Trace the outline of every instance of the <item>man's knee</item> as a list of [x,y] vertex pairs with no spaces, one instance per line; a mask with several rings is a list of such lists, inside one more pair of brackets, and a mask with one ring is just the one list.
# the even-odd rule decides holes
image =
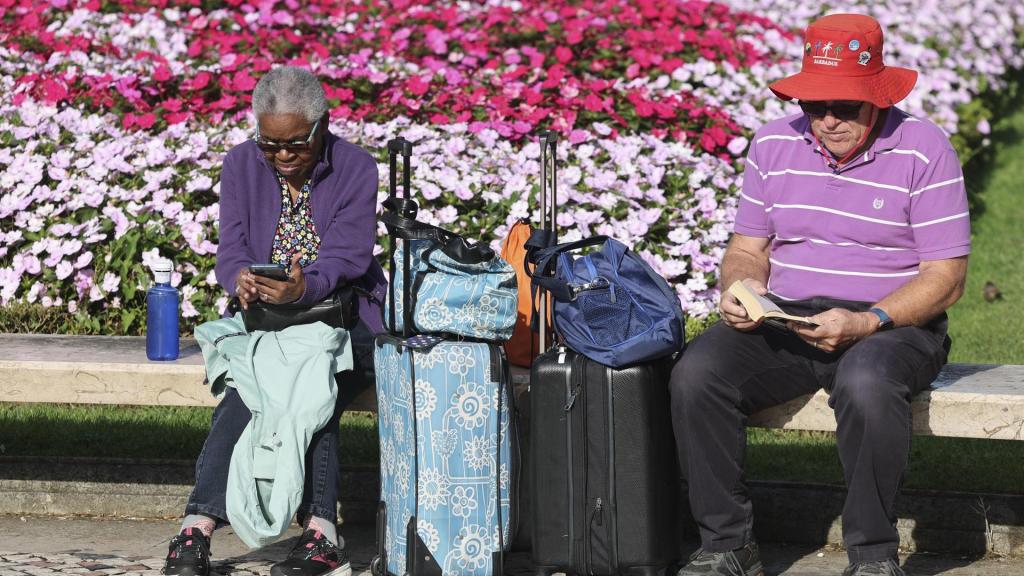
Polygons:
[[672,398],[673,410],[698,408],[708,400],[721,394],[723,385],[722,374],[729,362],[729,352],[725,347],[717,345],[713,338],[699,337],[693,341],[673,368],[670,380],[670,390]]
[[882,346],[871,345],[867,341],[860,346],[850,350],[842,360],[830,396],[830,402],[836,410],[852,411],[857,414],[870,415],[881,415],[909,401],[909,385],[901,380],[890,359],[891,351]]

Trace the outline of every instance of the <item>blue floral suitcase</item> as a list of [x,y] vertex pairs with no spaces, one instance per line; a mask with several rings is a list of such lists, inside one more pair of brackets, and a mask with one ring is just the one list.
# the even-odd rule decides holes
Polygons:
[[513,458],[515,429],[508,367],[500,343],[447,341],[435,336],[417,336],[406,340],[390,335],[377,335],[375,357],[381,456],[381,494],[377,522],[378,555],[371,568],[379,576],[484,576],[501,575],[501,562],[514,534],[513,499],[518,472]]

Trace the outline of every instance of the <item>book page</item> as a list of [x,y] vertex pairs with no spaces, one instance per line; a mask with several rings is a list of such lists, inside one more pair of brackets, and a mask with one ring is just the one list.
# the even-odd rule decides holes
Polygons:
[[813,326],[819,325],[806,317],[791,315],[784,312],[772,301],[756,293],[741,281],[736,281],[727,290],[736,297],[746,310],[751,319],[756,322],[765,317],[776,319],[789,320]]

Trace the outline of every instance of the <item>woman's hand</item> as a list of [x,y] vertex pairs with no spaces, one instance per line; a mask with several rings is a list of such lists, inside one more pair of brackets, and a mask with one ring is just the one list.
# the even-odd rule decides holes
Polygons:
[[790,329],[809,344],[820,350],[830,353],[843,349],[872,334],[878,329],[878,317],[870,312],[854,312],[839,308],[832,308],[809,318],[820,324],[815,327],[793,322],[788,322]]
[[242,308],[247,310],[250,302],[254,301],[259,297],[255,280],[256,276],[246,267],[241,270],[236,278],[236,294],[238,297]]
[[259,300],[271,304],[280,304],[293,302],[299,299],[304,292],[305,288],[304,274],[300,265],[301,253],[295,253],[292,258],[288,280],[281,281],[266,277],[254,275],[256,289]]
[[[738,330],[745,332],[750,331],[760,326],[762,320],[757,322],[751,320],[746,310],[735,296],[731,293],[727,291],[723,291],[721,295],[719,307],[720,316],[725,324]],[[742,282],[756,293],[763,296],[768,292],[767,288],[761,281],[749,278],[745,278]]]

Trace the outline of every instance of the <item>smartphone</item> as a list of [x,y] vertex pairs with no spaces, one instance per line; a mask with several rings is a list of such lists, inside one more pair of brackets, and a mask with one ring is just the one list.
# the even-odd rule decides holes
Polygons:
[[253,274],[277,280],[288,280],[289,278],[287,270],[285,266],[281,264],[251,264],[248,268]]

